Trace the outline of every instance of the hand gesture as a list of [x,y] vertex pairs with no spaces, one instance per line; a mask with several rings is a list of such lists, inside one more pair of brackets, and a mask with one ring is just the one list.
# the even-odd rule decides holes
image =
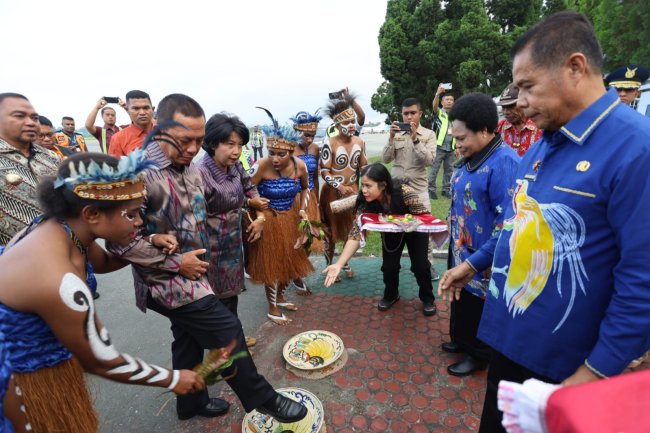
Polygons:
[[344,185],[340,185],[338,188],[338,190],[343,196],[347,196],[351,195],[355,193],[355,191],[352,187]]
[[457,302],[460,298],[460,294],[466,284],[473,278],[476,273],[465,261],[459,265],[446,271],[443,275],[439,283],[438,290],[438,294],[442,299],[451,301],[455,299]]
[[248,236],[247,240],[250,243],[254,242],[261,238],[263,230],[264,220],[262,219],[257,219],[251,223],[247,230]]
[[182,254],[181,259],[181,263],[179,273],[190,280],[197,280],[208,270],[208,263],[199,259],[197,256],[207,253],[205,249],[198,249]]
[[391,125],[389,131],[389,139],[392,140],[399,131],[400,133],[400,129],[397,121],[393,121]]
[[97,101],[96,106],[96,108],[99,109],[103,108],[107,103],[103,96]]
[[445,88],[443,84],[444,83],[440,83],[437,89],[436,94],[438,96],[445,92],[446,89]]
[[205,388],[205,384],[203,379],[200,375],[193,371],[189,370],[179,370],[179,379],[177,384],[172,390],[175,394],[180,395],[185,395],[194,392],[200,391]]
[[253,209],[258,210],[264,210],[268,209],[268,207],[269,199],[259,196],[249,200],[249,204]]
[[410,122],[411,128],[410,135],[412,140],[415,141],[417,138],[417,126],[415,122]]
[[339,275],[341,269],[341,265],[337,264],[333,264],[326,267],[322,272],[326,277],[324,283],[324,287],[330,287],[335,281]]
[[118,105],[124,109],[127,110],[127,106],[124,100],[123,101],[121,97],[118,97]]
[[170,255],[181,250],[178,242],[175,236],[168,234],[157,234],[151,238],[151,243],[156,247],[163,250],[161,251],[165,254]]

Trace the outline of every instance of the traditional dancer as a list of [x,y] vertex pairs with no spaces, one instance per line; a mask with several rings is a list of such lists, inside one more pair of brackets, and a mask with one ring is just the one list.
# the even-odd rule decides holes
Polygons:
[[[119,353],[113,345],[107,331],[97,317],[92,295],[97,286],[89,259],[99,272],[109,272],[123,266],[94,243],[94,239],[101,238],[124,245],[138,235],[142,220],[139,213],[145,191],[139,172],[148,166],[137,152],[120,161],[104,154],[77,153],[65,160],[58,169],[58,178],[44,178],[39,186],[39,200],[46,214],[38,218],[9,244],[0,259],[0,346],[6,349],[13,372],[4,401],[4,414],[13,424],[16,431],[85,433],[98,431],[98,422],[84,378],[83,370],[120,382],[169,388],[179,395],[203,389],[205,383],[196,373],[186,370],[170,370],[147,363],[136,357]],[[174,249],[169,237],[160,236],[164,246]],[[48,255],[42,255],[43,244],[48,246]]]
[[[408,249],[411,267],[419,287],[419,296],[423,304],[423,315],[428,316],[436,314],[431,276],[431,269],[427,254],[429,239],[426,233],[414,231],[397,233],[382,233],[382,270],[385,287],[384,294],[377,307],[381,311],[385,311],[392,307],[399,299],[399,272],[401,255],[405,245]],[[420,215],[430,213],[422,202],[418,193],[400,179],[392,179],[389,172],[382,163],[374,163],[361,170],[361,191],[358,195],[356,205],[356,217],[363,213],[380,213]],[[353,227],[337,262],[327,267],[322,273],[326,275],[325,286],[328,287],[336,281],[342,267],[354,254],[360,246],[361,234],[357,218],[355,218]]]
[[[293,155],[298,135],[289,127],[281,127],[266,108],[274,126],[263,128],[267,138],[268,156],[257,161],[252,170],[252,180],[261,196],[269,199],[269,209],[257,213],[257,218],[265,220],[264,234],[260,240],[250,245],[250,262],[249,267],[252,281],[264,284],[269,308],[268,318],[276,324],[285,325],[291,322],[279,309],[293,311],[297,310],[296,305],[285,300],[284,292],[291,281],[308,276],[314,269],[303,249],[294,247],[299,234],[297,226],[301,218],[307,221],[308,179],[308,170],[304,162]],[[293,202],[299,195],[299,208],[297,212]]]
[[[237,316],[238,296],[244,288],[244,260],[242,246],[242,208],[245,203],[257,210],[268,208],[268,200],[259,196],[256,188],[252,185],[249,173],[244,168],[240,159],[244,145],[249,141],[249,130],[239,118],[221,114],[214,114],[206,124],[206,135],[202,147],[206,152],[197,164],[203,181],[207,212],[207,224],[209,229],[210,247],[208,259],[210,263],[207,273],[208,280],[215,294],[230,311]],[[264,224],[263,217],[254,221],[247,227],[248,242],[254,243],[261,237]],[[255,345],[255,338],[247,336],[245,340],[248,347]]]
[[[357,183],[359,170],[367,164],[365,153],[365,142],[355,135],[355,112],[353,108],[354,98],[348,95],[345,99],[330,101],[326,109],[339,132],[336,136],[330,138],[329,142],[324,145],[321,154],[321,176],[326,182],[322,188],[319,201],[322,219],[326,226],[325,235],[325,258],[328,265],[332,264],[336,242],[346,240],[354,221],[354,211],[350,210],[334,214],[330,206],[330,202],[358,193],[358,187]],[[343,268],[348,278],[352,278],[354,274],[347,263]],[[341,281],[337,275],[336,282]]]
[[[294,155],[301,159],[307,165],[309,185],[309,191],[307,209],[307,213],[310,221],[321,222],[320,211],[318,204],[319,176],[320,148],[313,142],[318,126],[318,124],[322,117],[316,114],[312,115],[304,111],[298,113],[291,119],[294,123],[293,128],[300,133],[300,140],[294,151]],[[297,287],[297,294],[302,295],[310,295],[312,292],[302,279],[297,279],[292,282]],[[311,245],[310,252],[318,252],[323,251],[323,246],[321,241],[315,239]]]

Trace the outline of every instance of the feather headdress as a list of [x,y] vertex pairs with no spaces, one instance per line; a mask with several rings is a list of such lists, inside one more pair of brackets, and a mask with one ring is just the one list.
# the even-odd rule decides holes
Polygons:
[[279,126],[278,121],[274,118],[272,114],[268,109],[261,107],[255,107],[265,111],[271,120],[272,126],[265,125],[261,127],[267,138],[267,148],[273,149],[293,151],[297,142],[300,137],[292,127],[288,126]]
[[342,99],[330,100],[325,108],[326,114],[337,124],[350,121],[354,121],[355,117],[355,113],[352,107],[355,100],[355,95],[348,95]]
[[289,119],[294,123],[293,128],[298,131],[315,133],[318,127],[318,124],[323,117],[318,115],[319,109],[312,116],[309,112],[302,111],[296,114],[296,116]]
[[86,164],[80,160],[75,167],[74,162],[69,162],[70,175],[66,178],[58,177],[54,182],[54,188],[66,187],[80,198],[94,200],[130,200],[142,197],[146,194],[141,175],[142,171],[155,166],[152,162],[144,158],[144,152],[139,149],[126,156],[121,157],[117,167],[112,167],[105,163],[99,164],[92,159]]

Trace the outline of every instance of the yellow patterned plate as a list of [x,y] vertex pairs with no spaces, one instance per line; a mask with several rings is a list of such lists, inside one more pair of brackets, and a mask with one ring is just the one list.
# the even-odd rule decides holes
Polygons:
[[345,349],[341,338],[331,332],[320,330],[314,330],[301,333],[288,340],[283,349],[283,357],[293,367],[304,370],[316,370],[327,366],[335,362],[341,355]]
[[323,425],[324,417],[324,412],[322,404],[318,398],[313,394],[306,390],[298,388],[283,388],[276,391],[304,405],[308,410],[308,414],[301,421],[294,423],[284,424],[267,415],[263,415],[255,410],[247,414],[242,423],[242,433],[282,433],[286,432],[299,433],[318,433]]

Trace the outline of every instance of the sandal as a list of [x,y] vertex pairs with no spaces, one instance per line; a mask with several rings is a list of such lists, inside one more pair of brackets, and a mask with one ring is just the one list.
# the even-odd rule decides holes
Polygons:
[[298,307],[294,304],[290,302],[279,302],[275,304],[275,305],[280,308],[289,311],[297,311],[298,309]]
[[289,324],[292,320],[288,318],[283,314],[281,316],[277,316],[269,313],[267,313],[267,317],[275,324],[283,326]]
[[306,286],[306,285],[303,280],[296,280],[302,283],[301,285],[300,285],[295,282],[297,281],[295,280],[291,283],[295,286],[296,290],[296,294],[297,294],[301,296],[307,296],[312,294],[313,293],[310,287]]
[[353,272],[349,265],[347,265],[342,268],[345,273],[345,274],[348,279],[352,279],[355,275],[354,270]]
[[257,341],[254,337],[246,336],[245,337],[245,343],[248,348],[252,347],[256,345]]

